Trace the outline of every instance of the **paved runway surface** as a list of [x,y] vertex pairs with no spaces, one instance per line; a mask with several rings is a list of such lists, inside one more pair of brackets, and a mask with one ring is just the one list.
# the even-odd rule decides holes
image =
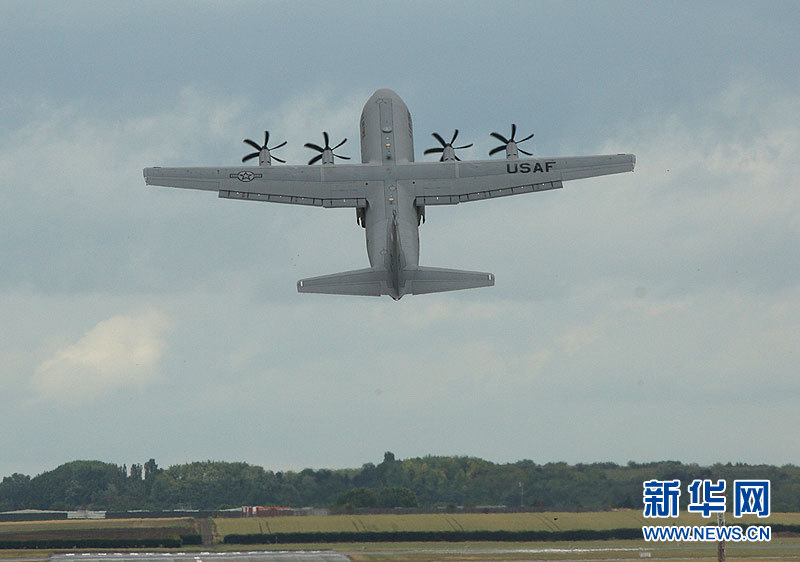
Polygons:
[[349,562],[349,558],[343,554],[330,551],[252,551],[250,552],[228,552],[176,553],[172,552],[160,553],[122,553],[118,552],[98,553],[86,553],[55,555],[49,559],[53,562],[274,562]]
[[[587,560],[585,559],[615,561],[645,557],[649,558],[653,550],[671,551],[670,559],[688,560],[691,556],[683,556],[682,551],[688,553],[697,546],[681,545],[670,546],[662,543],[658,545],[569,548],[522,548],[504,547],[486,549],[472,548],[467,544],[461,548],[392,550],[356,551],[352,553],[391,557],[410,554],[423,555],[429,559],[447,557],[452,560],[476,556],[488,560],[505,555],[530,555],[529,559]],[[57,554],[49,558],[8,560],[2,562],[273,562],[350,562],[347,553],[329,551],[269,551],[225,552],[175,552],[152,553],[141,552],[113,552],[105,552]],[[742,557],[753,559],[785,559],[800,560],[800,555],[780,553],[770,557],[770,550],[784,551],[787,545],[776,544],[758,545],[760,555],[748,555]],[[571,554],[577,557],[568,559]]]

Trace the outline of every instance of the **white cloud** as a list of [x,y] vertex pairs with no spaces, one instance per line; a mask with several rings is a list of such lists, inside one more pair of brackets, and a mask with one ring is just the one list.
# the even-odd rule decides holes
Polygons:
[[156,310],[148,310],[140,313],[115,316],[100,322],[73,344],[60,349],[36,368],[33,378],[34,387],[44,398],[73,400],[90,399],[125,387],[142,387],[159,377],[158,363],[166,347],[165,335],[170,325],[169,319],[162,313]]

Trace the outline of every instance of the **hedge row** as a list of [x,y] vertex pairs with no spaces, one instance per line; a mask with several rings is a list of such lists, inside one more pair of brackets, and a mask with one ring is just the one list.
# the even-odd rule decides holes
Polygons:
[[[599,530],[531,531],[408,531],[386,532],[300,532],[265,534],[231,534],[224,537],[224,544],[312,543],[365,542],[433,542],[496,541],[514,542],[533,541],[565,541],[642,539],[642,528],[624,528],[622,529]],[[773,532],[800,533],[800,525],[788,525],[776,524],[771,526]]]
[[202,536],[199,534],[190,534],[188,535],[181,535],[180,538],[183,545],[202,545]]
[[40,539],[18,540],[0,540],[0,549],[57,549],[88,548],[179,548],[185,545],[198,545],[202,543],[201,535],[195,534],[178,537],[140,538],[123,538],[119,539],[109,538]]
[[641,527],[634,529],[542,531],[408,531],[386,532],[302,532],[263,534],[231,534],[224,537],[224,544],[310,543],[363,542],[453,542],[476,541],[506,541],[510,542],[535,541],[605,540],[620,539],[640,539],[642,535]]
[[758,525],[763,525],[770,526],[773,532],[780,533],[778,532],[796,533],[800,533],[800,525],[786,524],[769,524],[768,520],[763,523],[759,523]]
[[51,512],[37,513],[39,512],[29,513],[8,512],[10,513],[0,513],[0,521],[8,521],[12,522],[25,521],[36,521],[59,520],[66,520],[69,515],[65,512]]

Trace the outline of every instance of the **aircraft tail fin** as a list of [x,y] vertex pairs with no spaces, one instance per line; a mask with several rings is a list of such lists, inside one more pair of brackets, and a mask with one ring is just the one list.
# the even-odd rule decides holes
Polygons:
[[493,286],[495,282],[494,275],[489,273],[430,267],[415,267],[404,270],[406,282],[405,294],[423,294],[475,288]]
[[386,270],[367,268],[366,269],[354,270],[299,280],[296,289],[301,293],[316,293],[350,295],[379,296],[386,293],[385,289],[388,279]]

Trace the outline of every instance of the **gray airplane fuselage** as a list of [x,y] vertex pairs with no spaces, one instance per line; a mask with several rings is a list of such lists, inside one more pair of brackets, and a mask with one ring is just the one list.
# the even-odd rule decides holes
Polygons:
[[395,164],[414,162],[413,131],[410,113],[406,105],[396,93],[388,89],[382,89],[375,92],[365,105],[360,120],[361,157],[364,164],[382,164],[384,173],[384,181],[367,186],[367,205],[362,218],[366,233],[366,243],[370,265],[374,268],[384,268],[390,272],[391,285],[395,292],[391,297],[398,298],[402,296],[402,275],[405,267],[419,265],[419,210],[415,204],[416,192],[412,180],[402,180],[397,177]]

